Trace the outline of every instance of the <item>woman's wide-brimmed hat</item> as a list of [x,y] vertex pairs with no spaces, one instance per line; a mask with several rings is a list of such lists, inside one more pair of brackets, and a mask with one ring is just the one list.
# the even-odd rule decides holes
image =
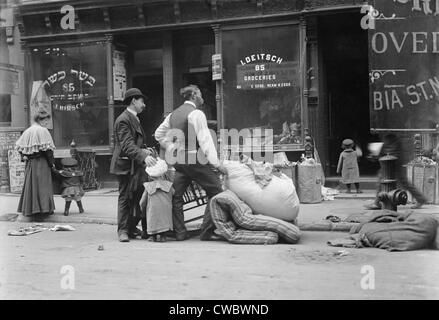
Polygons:
[[130,99],[134,97],[141,97],[145,100],[147,100],[147,98],[139,89],[135,88],[131,88],[126,91],[123,102],[125,104],[127,104],[129,100]]
[[344,141],[343,139],[342,146],[343,148],[352,147],[354,143],[354,141],[350,139],[345,139]]

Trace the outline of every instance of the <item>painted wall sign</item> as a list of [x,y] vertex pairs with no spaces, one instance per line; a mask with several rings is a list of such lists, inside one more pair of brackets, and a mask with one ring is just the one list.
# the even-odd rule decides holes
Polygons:
[[250,89],[265,89],[290,87],[299,85],[298,72],[298,62],[285,61],[281,58],[274,55],[266,54],[256,54],[244,58],[236,68],[237,76],[237,83],[236,88],[245,90]]
[[43,84],[44,89],[49,93],[52,104],[52,108],[55,110],[64,111],[75,111],[82,108],[85,104],[85,99],[91,95],[90,89],[95,85],[96,80],[93,76],[82,70],[71,69],[69,70],[62,70],[54,73],[45,80]]
[[376,0],[369,3],[373,6],[374,28],[369,29],[370,65],[370,104],[371,128],[409,129],[421,129],[434,128],[434,123],[439,122],[439,6],[439,0],[393,0]]

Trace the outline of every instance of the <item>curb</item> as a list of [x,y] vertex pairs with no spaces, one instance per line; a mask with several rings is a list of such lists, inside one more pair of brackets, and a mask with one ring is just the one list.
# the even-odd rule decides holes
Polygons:
[[302,231],[324,231],[345,232],[349,232],[353,226],[355,226],[359,224],[357,223],[343,222],[337,223],[333,223],[329,221],[318,221],[320,222],[305,223],[301,224],[300,222],[298,227]]
[[[80,224],[100,224],[117,225],[117,220],[113,218],[95,218],[91,217],[69,216],[53,215],[45,218],[40,221],[35,221],[31,223],[58,223],[67,224],[71,223]],[[299,223],[298,228],[299,226],[300,231],[320,231],[349,232],[352,227],[358,225],[357,223],[353,223],[345,222],[335,223],[328,221],[318,221],[320,222],[303,223]],[[188,224],[188,228],[193,230],[200,226],[200,223],[193,222]],[[19,222],[28,223],[28,221],[25,221],[21,215],[14,221]],[[12,222],[14,220],[8,220]]]
[[101,218],[86,217],[82,217],[68,216],[58,215],[54,214],[45,218],[30,222],[26,220],[23,216],[19,215],[15,222],[30,223],[60,223],[65,224],[69,223],[82,224],[102,224],[117,225],[117,220],[113,218],[107,218],[99,217]]
[[[118,197],[119,194],[109,193],[104,193],[100,194],[94,193],[90,194],[86,192],[85,195],[85,196],[90,197]],[[0,197],[4,197],[2,196],[9,197],[20,197],[21,195],[22,194],[14,193],[0,193]],[[54,197],[61,197],[61,195],[57,194],[55,194]]]
[[375,196],[365,196],[357,197],[349,196],[345,196],[341,195],[343,196],[334,196],[334,199],[337,200],[374,200],[375,198]]

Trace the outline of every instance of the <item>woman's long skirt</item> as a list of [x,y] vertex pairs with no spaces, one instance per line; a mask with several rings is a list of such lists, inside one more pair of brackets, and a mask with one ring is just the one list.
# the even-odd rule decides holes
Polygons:
[[31,159],[26,163],[24,186],[21,195],[18,208],[18,212],[22,212],[24,216],[30,216],[41,213],[53,213],[55,209],[53,194],[52,177],[50,168],[45,157],[39,157],[37,158]]

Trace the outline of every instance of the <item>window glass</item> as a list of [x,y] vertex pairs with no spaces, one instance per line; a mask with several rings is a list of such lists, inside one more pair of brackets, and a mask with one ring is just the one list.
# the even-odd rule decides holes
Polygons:
[[74,47],[57,47],[37,48],[33,49],[33,80],[31,99],[31,108],[33,112],[38,108],[46,108],[52,115],[53,120],[51,126],[56,147],[68,147],[73,138],[78,147],[108,145],[108,105],[107,101],[106,58],[105,46],[101,43],[90,45],[78,45]]
[[273,129],[273,144],[302,144],[300,87],[299,76],[299,30],[297,25],[282,26],[231,30],[224,30],[223,35],[223,61],[225,70],[224,75],[224,126],[229,129],[235,128],[239,130],[247,128],[251,131],[258,128],[263,129]]
[[11,124],[11,95],[9,94],[0,94],[0,126],[10,126]]

